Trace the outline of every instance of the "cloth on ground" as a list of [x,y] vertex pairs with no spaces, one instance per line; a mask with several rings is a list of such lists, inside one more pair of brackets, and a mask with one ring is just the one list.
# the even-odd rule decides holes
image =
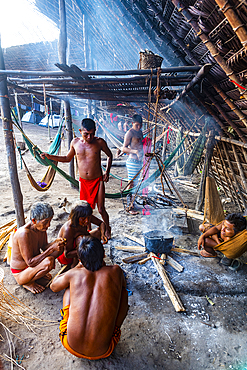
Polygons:
[[106,353],[99,356],[91,357],[85,356],[73,350],[69,345],[67,339],[67,324],[69,316],[69,304],[62,309],[60,311],[62,317],[59,328],[60,330],[59,336],[62,344],[69,352],[75,356],[86,359],[92,360],[96,360],[104,358],[110,356],[120,339],[121,333],[121,331],[119,327],[115,326],[110,345]]
[[101,176],[98,178],[90,180],[82,179],[81,177],[79,178],[80,186],[80,200],[83,200],[88,202],[92,208],[93,209],[94,209],[97,202],[99,186],[101,181],[103,181],[103,177]]
[[247,251],[247,230],[244,230],[238,233],[229,240],[221,243],[212,248],[215,250],[222,252],[226,257],[230,259],[234,259],[240,257],[243,253]]
[[[137,174],[141,170],[142,166],[142,161],[137,160],[129,157],[126,162],[126,164],[128,175],[128,181],[131,181]],[[133,180],[133,183],[134,187],[137,186],[139,180],[140,174]]]
[[[73,258],[67,258],[64,253],[63,251],[62,255],[60,255],[57,259],[60,263],[64,265],[68,265],[72,263],[73,262]],[[74,239],[73,245],[73,249],[71,250],[75,250],[76,248],[76,241]]]

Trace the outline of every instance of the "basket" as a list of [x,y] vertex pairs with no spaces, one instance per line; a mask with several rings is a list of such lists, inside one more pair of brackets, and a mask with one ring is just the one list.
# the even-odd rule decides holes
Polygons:
[[152,51],[146,50],[143,52],[139,52],[140,55],[139,66],[140,69],[148,69],[161,67],[163,59],[164,58],[160,56],[156,54],[155,55]]

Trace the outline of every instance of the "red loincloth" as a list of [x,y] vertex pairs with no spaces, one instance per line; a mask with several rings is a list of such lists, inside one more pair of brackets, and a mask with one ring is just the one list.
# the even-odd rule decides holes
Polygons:
[[92,209],[94,209],[97,202],[99,186],[101,181],[103,181],[103,177],[101,175],[100,177],[95,179],[91,180],[82,179],[81,177],[79,178],[80,186],[80,200],[84,200],[88,202],[90,205]]
[[[64,265],[68,265],[72,263],[73,262],[73,258],[69,258],[65,257],[64,251],[63,254],[58,257],[57,258],[57,259],[60,263]],[[76,241],[74,239],[73,245],[73,249],[71,250],[75,250],[76,248]]]
[[27,267],[23,269],[20,269],[22,270],[10,268],[12,273],[15,274],[15,273],[19,273],[25,270]]

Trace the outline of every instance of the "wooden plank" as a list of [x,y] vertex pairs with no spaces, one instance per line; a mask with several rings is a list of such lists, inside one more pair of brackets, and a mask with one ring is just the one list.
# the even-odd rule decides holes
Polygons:
[[139,244],[143,246],[144,247],[145,247],[145,243],[144,240],[141,239],[125,233],[122,233],[123,236],[133,241],[134,241]]
[[181,265],[175,260],[170,256],[168,255],[166,259],[167,264],[171,266],[176,270],[179,272],[182,272],[183,271],[184,267]]
[[182,312],[186,311],[181,301],[176,292],[163,267],[158,261],[155,257],[157,256],[155,254],[151,252],[151,254],[150,252],[151,258],[158,272],[162,279],[163,283],[164,286],[168,295],[171,300],[176,312]]
[[174,252],[184,253],[200,257],[200,254],[196,252],[182,248],[178,247],[174,247],[170,250]]
[[127,252],[134,253],[141,252],[145,252],[145,248],[140,246],[115,246],[115,249]]
[[125,258],[122,261],[125,263],[134,263],[144,259],[145,258],[149,257],[148,256],[148,253],[143,253],[141,254]]
[[145,264],[145,263],[152,258],[150,257],[152,256],[148,255],[149,256],[143,259],[138,262],[139,265]]

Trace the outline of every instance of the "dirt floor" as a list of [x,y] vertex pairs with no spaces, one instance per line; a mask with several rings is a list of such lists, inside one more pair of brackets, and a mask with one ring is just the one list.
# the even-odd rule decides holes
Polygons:
[[[117,200],[106,199],[106,204],[112,228],[112,238],[106,246],[107,263],[118,263],[122,268],[126,275],[130,309],[122,328],[121,340],[111,356],[105,360],[91,361],[76,358],[64,349],[59,340],[58,329],[63,292],[53,293],[48,287],[42,294],[34,295],[16,284],[8,266],[2,261],[6,251],[6,245],[0,253],[0,266],[5,271],[4,285],[9,291],[30,308],[42,319],[56,321],[53,325],[35,329],[35,333],[28,331],[26,327],[5,319],[1,320],[9,329],[21,339],[11,336],[15,350],[14,358],[22,359],[21,367],[32,370],[57,369],[118,369],[161,369],[178,370],[229,369],[242,370],[247,369],[247,332],[246,317],[247,256],[242,257],[244,265],[237,273],[219,264],[220,258],[209,259],[178,253],[171,254],[185,269],[180,274],[170,266],[164,266],[171,281],[186,309],[185,313],[176,313],[152,261],[143,265],[123,263],[122,259],[132,254],[114,249],[120,245],[138,245],[123,236],[123,232],[142,239],[144,231],[156,229],[165,231],[174,224],[174,212],[171,208],[151,210],[151,215],[145,216],[141,213],[137,216],[132,216],[124,212],[121,199]],[[48,233],[50,241],[56,237],[60,227],[67,219],[68,215],[59,205],[66,196],[71,203],[78,198],[78,192],[70,186],[58,173],[50,190],[40,194],[31,186],[17,156],[19,175],[24,201],[25,213],[28,219],[30,206],[36,201],[44,201],[50,203],[54,209],[55,215]],[[14,208],[8,172],[3,136],[0,145],[0,153],[1,163],[0,192],[2,200],[0,206],[0,225],[14,218]],[[48,136],[46,128],[25,124],[24,129],[32,141],[45,151],[48,147]],[[198,235],[184,234],[178,229],[174,231],[176,245],[195,251]],[[45,168],[38,164],[28,151],[24,157],[34,178],[40,181],[45,172]],[[175,183],[181,192],[184,200],[190,208],[194,207],[197,190],[190,186],[182,187],[176,179]],[[2,326],[0,326],[0,333],[5,339],[1,344],[1,355],[9,354],[9,344]],[[119,191],[120,183],[112,177],[105,190],[110,193]],[[112,172],[126,178],[125,166],[114,166]],[[2,359],[2,369],[10,369],[12,364]],[[66,143],[62,143],[62,153],[66,152]],[[61,266],[58,262],[56,270],[51,273],[55,275]],[[20,134],[16,133],[16,141],[21,141]],[[64,164],[60,166],[67,171],[68,165]],[[235,210],[234,205],[228,204],[229,209]],[[206,297],[210,298],[214,305],[210,304]],[[51,130],[54,138],[56,130]]]

